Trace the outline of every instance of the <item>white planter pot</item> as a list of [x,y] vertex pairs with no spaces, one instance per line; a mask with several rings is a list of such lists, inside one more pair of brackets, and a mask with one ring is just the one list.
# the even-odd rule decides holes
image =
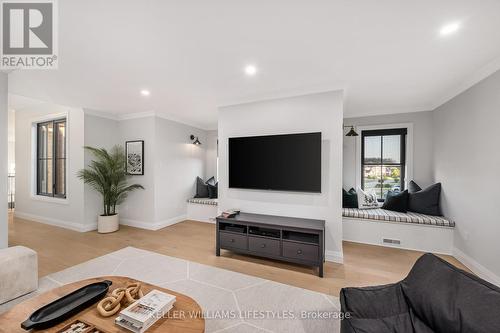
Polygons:
[[98,233],[109,233],[117,231],[119,228],[119,216],[120,215],[117,214],[110,216],[98,216]]

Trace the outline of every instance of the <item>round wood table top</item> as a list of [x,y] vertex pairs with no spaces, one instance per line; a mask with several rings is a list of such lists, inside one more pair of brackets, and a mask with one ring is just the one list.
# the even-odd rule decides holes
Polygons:
[[[20,327],[21,323],[27,319],[34,311],[47,304],[73,291],[91,283],[109,280],[113,283],[109,289],[109,293],[116,288],[125,287],[133,283],[138,282],[142,283],[142,290],[145,295],[154,289],[176,296],[176,301],[172,310],[170,310],[168,317],[163,318],[158,321],[145,332],[150,333],[201,333],[205,331],[205,322],[202,315],[201,307],[191,298],[185,295],[140,281],[125,277],[113,276],[94,278],[65,285],[51,290],[23,302],[15,306],[10,310],[0,316],[0,332],[4,333],[27,332]],[[100,316],[96,309],[97,303],[52,328],[43,330],[43,332],[52,333],[58,332],[66,326],[78,319],[89,324],[94,325],[99,332],[106,333],[131,332],[116,325],[114,321],[118,314],[107,318]]]

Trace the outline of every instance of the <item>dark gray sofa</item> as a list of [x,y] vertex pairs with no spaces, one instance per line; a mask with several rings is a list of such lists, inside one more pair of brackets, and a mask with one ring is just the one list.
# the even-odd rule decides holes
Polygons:
[[500,288],[493,285],[475,276],[457,268],[445,261],[431,254],[426,254],[419,258],[407,277],[401,282],[384,286],[357,288],[343,288],[340,293],[341,308],[346,319],[342,320],[341,333],[407,333],[487,333],[500,332]]

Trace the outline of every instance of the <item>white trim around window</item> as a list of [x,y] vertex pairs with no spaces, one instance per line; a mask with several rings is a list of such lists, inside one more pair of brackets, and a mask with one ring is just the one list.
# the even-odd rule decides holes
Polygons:
[[60,204],[69,205],[70,201],[69,202],[70,191],[68,179],[68,172],[66,175],[66,198],[49,197],[40,195],[37,194],[37,124],[53,120],[65,118],[66,120],[66,170],[69,170],[70,150],[69,152],[70,135],[69,131],[70,125],[70,112],[63,112],[61,113],[48,114],[43,116],[30,119],[31,129],[31,168],[30,191],[30,196],[32,200],[42,201],[44,202]]
[[373,130],[395,129],[402,128],[407,128],[406,147],[406,166],[404,184],[405,182],[405,188],[408,188],[409,181],[413,179],[414,148],[413,133],[413,123],[399,123],[397,124],[376,125],[364,126],[354,126],[359,136],[356,137],[356,172],[355,176],[356,184],[356,188],[361,187],[361,162],[362,158],[361,153],[361,147],[362,131]]

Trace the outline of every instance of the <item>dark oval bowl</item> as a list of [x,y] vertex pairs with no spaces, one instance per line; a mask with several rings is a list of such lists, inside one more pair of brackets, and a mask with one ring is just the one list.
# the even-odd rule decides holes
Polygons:
[[44,329],[52,327],[58,324],[68,318],[90,306],[104,297],[107,293],[112,282],[108,280],[90,284],[81,288],[46,305],[32,313],[27,320],[22,323],[21,327],[26,330],[35,329]]

